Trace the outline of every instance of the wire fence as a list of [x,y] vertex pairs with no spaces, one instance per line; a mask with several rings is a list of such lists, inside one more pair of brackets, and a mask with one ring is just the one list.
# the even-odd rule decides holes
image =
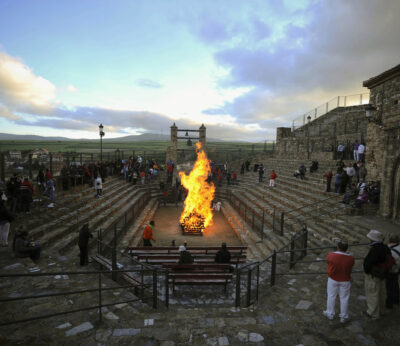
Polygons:
[[308,120],[312,121],[320,117],[336,108],[341,107],[345,107],[361,105],[369,103],[369,93],[362,93],[353,95],[339,96],[335,97],[327,102],[315,108],[292,120],[292,129],[294,130],[298,128],[307,124]]

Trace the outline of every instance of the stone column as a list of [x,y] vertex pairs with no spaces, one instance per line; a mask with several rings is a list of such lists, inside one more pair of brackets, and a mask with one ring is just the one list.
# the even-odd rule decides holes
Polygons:
[[199,129],[199,140],[202,145],[203,148],[207,147],[206,146],[206,128],[203,123]]
[[177,147],[178,141],[177,137],[178,131],[178,127],[177,127],[174,122],[173,124],[170,128],[170,132],[171,136],[170,141],[170,145],[167,149],[166,156],[166,163],[170,160],[172,160],[176,165],[177,161]]

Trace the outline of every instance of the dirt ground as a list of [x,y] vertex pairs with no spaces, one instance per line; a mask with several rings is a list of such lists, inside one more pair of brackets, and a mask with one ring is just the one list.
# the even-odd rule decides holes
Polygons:
[[183,235],[179,223],[182,206],[170,206],[160,206],[156,212],[154,217],[155,225],[153,236],[157,242],[153,242],[153,246],[170,246],[172,241],[175,240],[175,245],[177,246],[181,245],[186,241],[188,246],[220,246],[222,242],[226,242],[228,246],[238,246],[242,244],[238,237],[225,218],[222,212],[214,211],[213,225],[207,227],[203,232],[203,236]]

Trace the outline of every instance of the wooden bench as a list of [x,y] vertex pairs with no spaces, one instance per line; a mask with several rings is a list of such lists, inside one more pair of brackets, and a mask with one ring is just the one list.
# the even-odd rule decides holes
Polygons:
[[[160,253],[158,254],[165,253],[179,253],[179,247],[176,246],[172,247],[157,247],[154,246],[150,247],[129,247],[125,250],[134,257],[141,254]],[[217,247],[193,246],[189,247],[188,245],[187,250],[194,254],[216,254],[222,247]],[[247,246],[231,246],[227,248],[231,254],[247,254]]]
[[224,292],[226,292],[227,285],[232,279],[231,266],[230,264],[210,263],[176,264],[163,264],[163,268],[168,269],[169,273],[169,282],[172,284],[173,292],[175,291],[175,285],[224,285]]
[[[137,256],[137,260],[140,262],[149,264],[154,265],[161,265],[165,263],[178,263],[180,256],[180,254],[145,254]],[[200,255],[191,253],[194,259],[194,263],[206,263],[210,264],[215,263],[215,254],[206,255],[200,254]],[[230,264],[239,264],[246,263],[246,255],[237,255],[231,254],[231,259]]]

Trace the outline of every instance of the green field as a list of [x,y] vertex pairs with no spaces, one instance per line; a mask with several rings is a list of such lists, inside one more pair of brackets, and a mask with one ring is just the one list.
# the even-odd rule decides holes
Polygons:
[[[96,153],[100,151],[100,143],[97,141],[78,141],[74,140],[68,141],[50,141],[16,140],[2,140],[0,143],[0,151],[19,150],[32,150],[38,148],[44,148],[54,153],[61,152],[91,152]],[[130,142],[119,141],[111,142],[103,142],[103,152],[113,152],[117,150],[141,152],[145,151],[154,152],[165,152],[170,143],[169,141],[146,141],[138,142],[134,141]],[[260,151],[264,150],[264,143],[232,142],[208,142],[207,145],[208,150],[226,151],[227,150],[236,150],[251,151],[254,145],[254,151]],[[185,141],[180,141],[177,149],[189,149],[194,147],[187,146]],[[267,150],[271,149],[272,144],[268,143]]]

